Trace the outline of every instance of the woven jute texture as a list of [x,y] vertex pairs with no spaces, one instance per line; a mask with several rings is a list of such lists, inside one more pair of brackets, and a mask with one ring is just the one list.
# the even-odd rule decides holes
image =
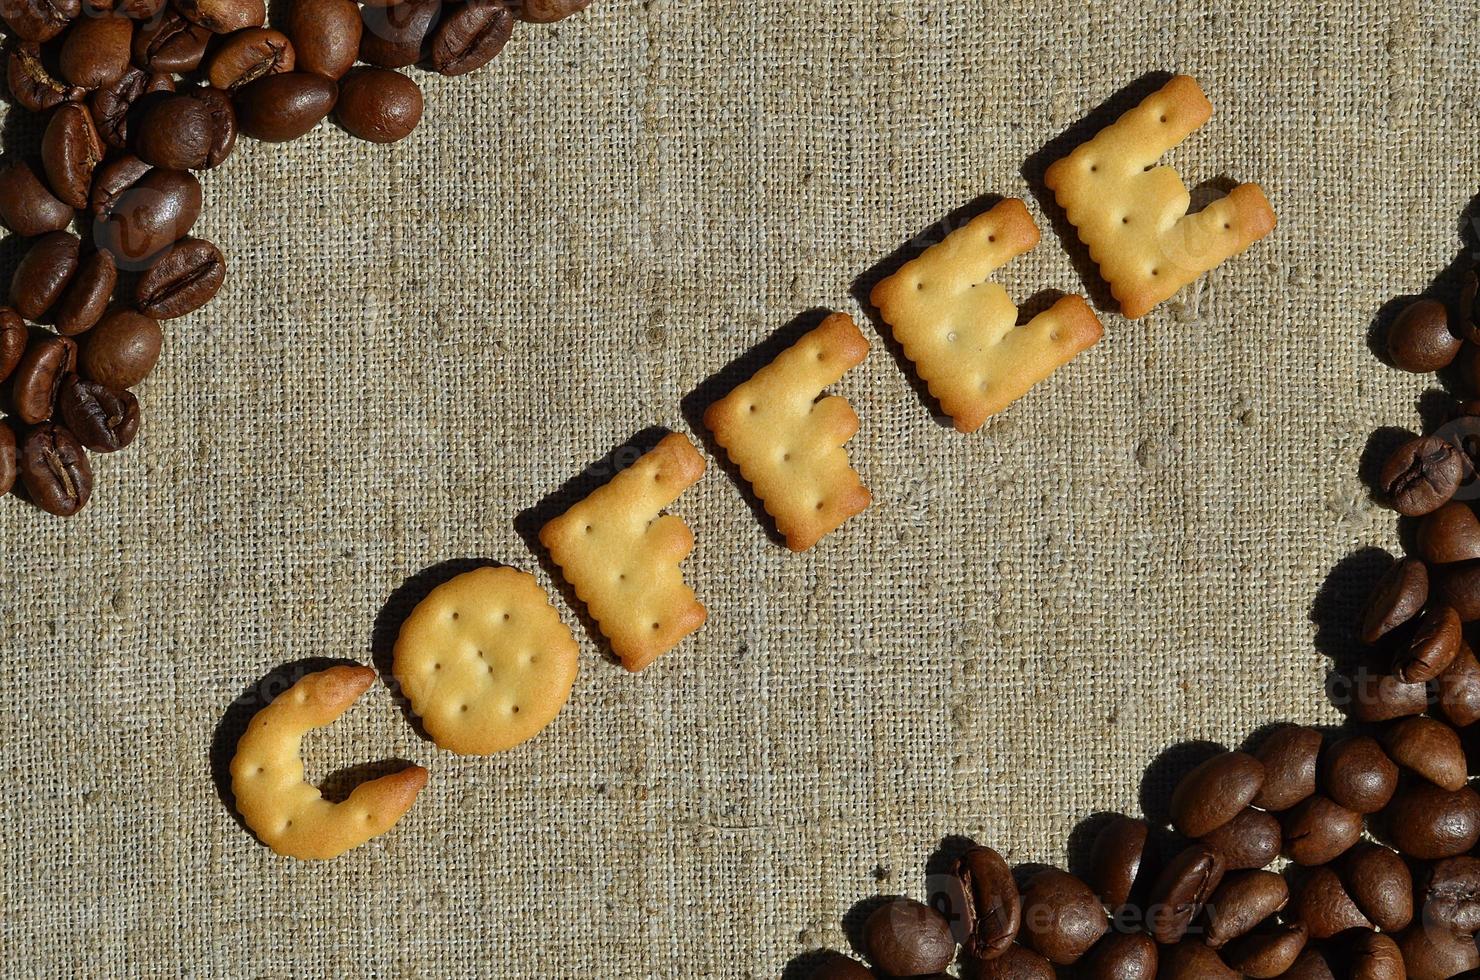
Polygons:
[[[228,253],[230,281],[207,310],[168,324],[163,363],[140,389],[146,422],[134,447],[97,461],[95,502],[70,522],[1,501],[0,812],[0,969],[18,975],[779,977],[806,950],[849,945],[845,914],[878,894],[924,895],[928,858],[950,834],[992,843],[1016,862],[1064,863],[1077,824],[1098,811],[1157,809],[1182,742],[1236,743],[1272,720],[1336,721],[1322,687],[1374,547],[1397,547],[1393,516],[1371,501],[1358,470],[1374,429],[1417,426],[1429,378],[1398,374],[1368,350],[1369,325],[1394,298],[1450,284],[1480,166],[1480,41],[1473,4],[1306,2],[1103,4],[599,0],[578,19],[523,29],[491,68],[458,80],[423,75],[428,113],[415,137],[386,149],[324,126],[287,147],[243,142],[227,165],[204,176],[207,210],[197,229]],[[704,630],[636,677],[611,664],[531,543],[539,521],[600,482],[658,427],[691,433],[704,404],[806,325],[817,308],[853,311],[875,348],[837,387],[863,419],[850,451],[876,503],[810,553],[795,557],[776,544],[720,464],[674,506],[698,537],[685,573],[711,614]],[[341,787],[368,763],[401,758],[429,766],[431,784],[395,831],[327,865],[279,859],[239,826],[218,781],[243,717],[280,689],[275,671],[314,657],[384,664],[401,615],[432,584],[481,559],[536,573],[583,646],[571,703],[538,740],[494,759],[459,759],[418,737],[384,684],[304,746],[311,777]],[[1196,75],[1217,107],[1213,121],[1169,157],[1192,186],[1220,178],[1262,182],[1281,219],[1274,235],[1135,324],[1109,309],[1043,200],[1036,175],[1107,99],[1121,109],[1169,71]],[[1019,301],[1047,289],[1097,294],[1105,340],[972,437],[940,425],[858,300],[909,244],[932,240],[991,199],[1023,196],[1044,231],[1042,244],[1000,274]]]

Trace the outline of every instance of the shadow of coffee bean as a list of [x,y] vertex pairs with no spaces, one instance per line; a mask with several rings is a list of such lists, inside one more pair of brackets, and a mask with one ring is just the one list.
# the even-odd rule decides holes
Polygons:
[[1072,874],[1086,881],[1090,881],[1091,867],[1091,857],[1096,840],[1105,827],[1123,817],[1123,814],[1107,811],[1098,811],[1078,821],[1069,834],[1066,844],[1066,868]]
[[824,948],[820,948],[804,952],[793,957],[785,966],[780,976],[780,980],[809,980],[820,966],[831,957],[839,955],[844,955],[835,950]]
[[1395,557],[1381,548],[1367,547],[1350,553],[1331,568],[1311,603],[1308,618],[1315,627],[1314,644],[1317,650],[1332,660],[1338,666],[1352,662],[1361,657],[1367,649],[1359,639],[1362,616],[1371,593],[1381,578],[1393,564]]
[[1211,757],[1225,751],[1225,746],[1206,741],[1187,741],[1172,746],[1162,751],[1144,771],[1139,792],[1140,806],[1147,822],[1154,827],[1165,827],[1171,824],[1171,811],[1170,804],[1172,793],[1186,774]]
[[1374,430],[1370,435],[1359,459],[1358,470],[1359,478],[1367,488],[1370,496],[1378,502],[1384,502],[1386,498],[1380,480],[1381,470],[1389,458],[1400,446],[1416,437],[1415,433],[1405,428],[1386,426]]
[[869,918],[876,910],[897,900],[902,896],[896,895],[878,895],[863,899],[855,903],[842,918],[842,925],[854,955],[867,962],[867,947],[865,933],[865,927]]

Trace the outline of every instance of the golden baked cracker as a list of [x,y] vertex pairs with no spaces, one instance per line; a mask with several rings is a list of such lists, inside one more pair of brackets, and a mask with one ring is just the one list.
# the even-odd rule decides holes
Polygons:
[[439,746],[461,754],[486,755],[505,750],[534,736],[555,718],[569,697],[578,670],[578,646],[534,577],[511,567],[486,567],[463,573],[436,587],[415,608],[402,626],[394,649],[393,673],[426,731]]
[[539,538],[587,608],[627,670],[638,672],[703,624],[708,614],[681,577],[678,563],[692,551],[694,535],[678,516],[659,514],[702,476],[705,462],[687,438],[674,432],[609,482],[542,527]]
[[753,488],[793,551],[802,552],[870,504],[871,496],[851,466],[843,446],[858,430],[860,420],[842,396],[819,397],[823,391],[866,357],[868,344],[849,315],[836,312],[705,412],[704,422]]
[[1212,106],[1194,79],[1178,75],[1087,142],[1049,167],[1044,179],[1080,236],[1128,318],[1138,319],[1181,288],[1274,230],[1276,218],[1260,186],[1243,183],[1196,214],[1187,214],[1191,195],[1175,170],[1156,162],[1211,118]]
[[230,768],[235,805],[249,828],[276,853],[307,860],[332,858],[390,829],[408,810],[427,781],[427,769],[413,765],[392,774],[359,784],[341,803],[330,803],[306,780],[298,749],[306,732],[333,723],[376,679],[375,671],[369,667],[344,665],[305,675],[254,716],[239,741]]
[[1039,243],[1039,231],[1021,200],[1007,198],[930,248],[874,287],[869,297],[933,395],[961,432],[971,432],[1102,337],[1101,323],[1080,296],[1066,296],[1022,326],[1017,326],[1018,309],[1002,286],[988,280],[995,271]]

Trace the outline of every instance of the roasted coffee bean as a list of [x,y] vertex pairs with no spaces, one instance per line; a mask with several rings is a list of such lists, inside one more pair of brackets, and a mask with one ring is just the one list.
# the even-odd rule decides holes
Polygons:
[[1402,370],[1418,373],[1439,371],[1453,362],[1460,350],[1462,340],[1450,331],[1447,310],[1443,303],[1430,299],[1420,299],[1407,306],[1396,318],[1389,329],[1387,347],[1392,363]]
[[1281,816],[1284,854],[1297,864],[1308,866],[1326,864],[1342,854],[1360,839],[1363,828],[1363,819],[1361,814],[1341,806],[1324,796],[1318,794],[1310,797]]
[[1343,944],[1347,947],[1349,980],[1405,980],[1407,975],[1400,950],[1395,940],[1388,936],[1368,930],[1363,930],[1343,938]]
[[1444,718],[1453,726],[1462,728],[1480,721],[1480,663],[1469,646],[1462,641],[1455,658],[1437,681],[1437,705]]
[[[131,66],[115,82],[97,89],[89,99],[89,107],[101,138],[107,146],[120,150],[127,146],[129,115],[136,103],[143,97],[157,93],[175,92],[175,83],[172,75],[162,72],[147,72]],[[96,171],[93,179],[96,184]]]
[[84,447],[93,451],[107,453],[122,449],[133,441],[139,427],[139,406],[136,398],[130,391],[110,389],[106,386],[85,380],[75,374],[68,374],[63,380],[58,396],[58,412],[62,421]]
[[121,193],[107,210],[94,223],[94,239],[100,248],[108,249],[124,267],[134,269],[147,268],[149,260],[188,234],[200,213],[202,198],[200,182],[187,171],[152,169]]
[[423,59],[442,12],[442,0],[405,0],[391,7],[362,6],[361,15],[363,23],[359,56],[366,63],[386,68],[404,68]]
[[91,91],[115,83],[129,67],[134,22],[118,13],[89,14],[79,18],[67,32],[61,48],[59,61],[61,77],[78,86]]
[[1113,909],[1125,905],[1137,890],[1138,881],[1144,882],[1148,877],[1143,871],[1143,860],[1146,853],[1149,827],[1145,821],[1124,816],[1116,815],[1100,830],[1093,845],[1090,860],[1090,884],[1106,905]]
[[298,70],[312,72],[336,80],[343,77],[357,60],[363,26],[359,7],[351,0],[293,0],[289,7],[285,30],[295,49]]
[[1286,880],[1274,872],[1259,870],[1246,870],[1227,875],[1213,894],[1206,907],[1207,919],[1205,942],[1211,947],[1217,949],[1248,933],[1265,920],[1283,909],[1290,897]]
[[1452,662],[1462,641],[1462,627],[1458,613],[1451,607],[1437,606],[1424,613],[1413,636],[1394,656],[1393,673],[1403,683],[1421,683],[1438,677]]
[[976,846],[967,851],[955,864],[950,904],[960,926],[959,940],[970,956],[984,960],[1001,955],[1015,941],[1020,925],[1019,895],[1010,867],[996,851],[984,846]]
[[15,485],[18,465],[18,448],[14,431],[6,421],[0,419],[0,496],[9,493]]
[[224,281],[226,271],[225,260],[217,247],[203,239],[186,237],[180,240],[161,255],[139,279],[136,292],[136,304],[141,313],[156,319],[169,319],[185,315],[205,305],[216,293]]
[[51,419],[63,378],[76,367],[77,359],[77,345],[69,338],[46,336],[31,343],[11,378],[11,403],[15,414],[23,423],[34,424]]
[[0,222],[18,235],[31,237],[65,229],[73,221],[74,212],[69,206],[53,195],[30,163],[16,160],[0,171]]
[[1336,974],[1324,952],[1310,944],[1300,955],[1290,969],[1280,976],[1280,980],[1336,980]]
[[118,276],[117,267],[112,256],[107,251],[95,250],[80,258],[76,272],[53,310],[55,328],[60,335],[72,336],[90,329],[101,319],[113,295]]
[[840,953],[833,953],[821,959],[811,976],[811,980],[874,980],[874,974],[868,969],[851,958]]
[[1436,925],[1458,934],[1473,935],[1480,930],[1480,860],[1466,855],[1439,861],[1428,868],[1421,881],[1418,899],[1422,912],[1422,920],[1425,925]]
[[1111,931],[1080,961],[1075,975],[1082,980],[1155,980],[1158,971],[1159,959],[1158,947],[1150,936],[1142,932],[1123,932]]
[[1231,820],[1250,804],[1262,787],[1264,779],[1263,765],[1251,755],[1241,752],[1224,752],[1207,760],[1185,776],[1175,789],[1171,801],[1172,820],[1177,830],[1187,837],[1201,837]]
[[1186,939],[1161,951],[1161,960],[1158,977],[1162,980],[1239,980],[1239,975],[1225,964],[1217,952],[1196,940]]
[[261,27],[266,19],[265,0],[173,0],[176,7],[185,18],[206,28],[216,34],[228,34],[250,28]]
[[68,232],[57,231],[38,238],[21,260],[14,271],[10,290],[11,304],[19,314],[30,321],[39,321],[60,297],[77,270],[80,245],[79,239]]
[[86,207],[93,172],[105,153],[103,145],[86,105],[68,101],[54,110],[43,134],[41,149],[42,164],[50,187],[57,198],[74,210]]
[[512,35],[515,17],[501,0],[467,0],[445,7],[440,23],[431,38],[430,63],[439,74],[451,76],[467,74],[484,66],[500,53]]
[[197,170],[213,168],[225,160],[234,145],[237,131],[237,121],[230,99],[217,90],[205,88],[163,96],[144,107],[132,127],[135,152],[144,161],[158,167],[175,170]]
[[24,355],[29,342],[29,332],[23,319],[12,308],[0,308],[0,382],[6,381],[12,374]]
[[[1288,809],[1313,794],[1316,788],[1318,756],[1322,745],[1322,735],[1316,730],[1307,726],[1286,725],[1274,730],[1262,741],[1254,755],[1265,768],[1265,781],[1252,804],[1263,810],[1276,812]],[[1426,574],[1423,591],[1426,598]],[[1417,566],[1423,574],[1423,565]]]
[[1384,752],[1376,740],[1368,736],[1353,736],[1338,741],[1327,749],[1323,763],[1323,788],[1334,803],[1362,814],[1372,813],[1382,809],[1392,797],[1398,783],[1398,767]]
[[39,45],[28,42],[21,42],[10,47],[7,57],[7,84],[17,103],[29,111],[43,113],[64,102],[78,100],[85,95],[84,90],[57,79],[43,61]]
[[1390,666],[1381,655],[1373,655],[1338,669],[1330,683],[1330,692],[1333,702],[1357,721],[1365,723],[1380,722],[1422,713],[1429,705],[1429,690],[1425,683],[1404,683],[1388,672]]
[[1282,831],[1278,820],[1272,813],[1248,807],[1232,820],[1199,839],[1204,843],[1215,848],[1223,854],[1227,869],[1231,871],[1266,867],[1278,857],[1282,844]]
[[1420,519],[1416,534],[1416,544],[1419,555],[1428,563],[1443,564],[1480,558],[1480,524],[1469,504],[1452,501]]
[[263,77],[237,91],[236,101],[238,120],[242,132],[264,142],[283,142],[298,138],[313,129],[334,107],[338,95],[336,82],[323,76],[305,72],[293,72]]
[[212,34],[207,28],[190,22],[173,9],[165,9],[158,17],[140,25],[133,36],[132,55],[135,65],[147,71],[180,74],[194,72],[202,62]]
[[1382,813],[1382,821],[1388,841],[1400,852],[1414,858],[1434,860],[1456,856],[1469,851],[1480,839],[1480,798],[1469,786],[1454,792],[1445,790],[1422,778],[1408,778],[1403,781],[1392,801]]
[[1056,980],[1056,971],[1046,958],[1021,946],[1014,945],[1001,956],[989,961],[969,962],[970,968],[967,974],[979,980]]
[[1369,928],[1373,925],[1359,908],[1344,886],[1336,872],[1328,866],[1310,868],[1297,880],[1289,917],[1304,924],[1311,939],[1326,939],[1348,929]]
[[864,942],[873,965],[891,975],[901,977],[914,977],[943,971],[955,957],[955,943],[948,923],[943,916],[922,903],[907,898],[896,898],[874,910],[864,925]]
[[1468,767],[1466,757],[1458,734],[1453,728],[1435,719],[1424,717],[1412,717],[1397,723],[1383,733],[1382,740],[1388,755],[1397,763],[1446,790],[1457,791],[1466,786]]
[[163,13],[166,7],[167,0],[115,0],[113,9],[132,19],[139,21],[152,21]]
[[20,480],[32,502],[51,514],[64,517],[73,515],[87,503],[92,491],[92,472],[85,452],[72,434],[62,426],[49,422],[37,426],[28,433],[20,448],[18,466]]
[[1427,600],[1429,591],[1429,574],[1423,562],[1413,558],[1405,558],[1394,563],[1379,582],[1368,600],[1360,638],[1364,644],[1374,644],[1389,632],[1413,618],[1423,607]]
[[590,4],[591,0],[514,0],[513,5],[520,19],[535,23],[546,23],[558,21],[582,11]]
[[1413,915],[1413,884],[1408,865],[1397,853],[1383,846],[1367,842],[1360,842],[1343,855],[1340,864],[1340,877],[1347,892],[1364,916],[1380,929],[1395,933],[1409,924]]
[[81,12],[81,0],[7,0],[0,12],[15,34],[24,41],[35,42],[45,42],[59,35]]
[[1453,607],[1463,622],[1472,622],[1480,619],[1480,561],[1440,566],[1431,576],[1431,595],[1439,602]]
[[1414,438],[1398,448],[1388,459],[1381,470],[1379,481],[1383,494],[1394,509],[1407,516],[1419,516],[1432,512],[1450,500],[1466,476],[1464,459],[1453,444],[1436,436]]
[[419,122],[423,111],[423,99],[420,89],[413,80],[393,70],[373,67],[361,67],[350,72],[341,80],[335,114],[341,126],[352,135],[371,142],[388,143],[398,141],[411,133]]
[[294,49],[286,34],[267,28],[251,28],[236,33],[225,39],[212,57],[209,73],[209,81],[214,88],[232,92],[244,85],[268,75],[293,71],[296,62]]
[[1021,931],[1025,943],[1057,966],[1072,964],[1087,952],[1108,930],[1108,920],[1104,908],[1091,888],[1077,877],[1055,868],[1046,868],[1033,874],[1024,882]]
[[1281,923],[1271,920],[1249,933],[1231,942],[1219,952],[1230,967],[1248,977],[1259,978],[1279,977],[1292,967],[1306,946],[1308,936],[1304,925],[1297,923]]
[[1198,842],[1186,848],[1164,866],[1151,888],[1146,918],[1147,929],[1158,943],[1167,944],[1180,940],[1223,879],[1226,868],[1221,852]]
[[1480,968],[1480,951],[1472,937],[1458,936],[1444,929],[1427,927],[1420,922],[1416,922],[1396,937],[1405,965],[1408,980],[1447,980],[1465,971]]
[[106,315],[102,321],[84,337],[78,361],[80,373],[85,377],[113,389],[129,389],[145,378],[155,365],[162,347],[162,334],[157,321],[134,311],[119,310]]

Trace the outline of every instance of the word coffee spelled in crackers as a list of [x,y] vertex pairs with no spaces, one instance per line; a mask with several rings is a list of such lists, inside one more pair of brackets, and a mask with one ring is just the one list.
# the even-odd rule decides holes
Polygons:
[[823,391],[865,358],[869,346],[850,316],[836,312],[705,412],[704,422],[750,484],[793,551],[803,551],[869,505],[871,497],[850,464],[843,446],[859,429],[859,419],[844,397],[819,397]]
[[870,298],[930,391],[961,432],[971,432],[1102,337],[1102,324],[1080,296],[1065,296],[1025,325],[1017,326],[1018,309],[1002,286],[988,280],[995,271],[1036,245],[1040,234],[1022,201],[1008,198],[934,245],[873,288]]
[[578,646],[533,576],[509,567],[486,567],[461,574],[433,589],[414,609],[401,628],[394,652],[393,673],[427,732],[439,746],[461,754],[484,755],[506,750],[534,736],[554,719],[569,697],[578,669]]
[[1188,214],[1191,196],[1176,171],[1156,162],[1211,118],[1212,106],[1194,79],[1179,75],[1084,144],[1050,166],[1044,178],[1129,318],[1139,318],[1181,288],[1274,230],[1276,218],[1261,187],[1243,183],[1196,214]]
[[230,766],[232,792],[238,809],[248,827],[276,853],[302,859],[330,859],[390,829],[408,810],[427,781],[427,770],[415,765],[356,786],[344,802],[330,803],[305,779],[300,753],[301,740],[308,731],[333,723],[374,681],[377,673],[369,667],[343,665],[304,676],[255,715],[239,741]]
[[638,672],[705,623],[707,612],[681,577],[679,562],[691,552],[695,538],[679,517],[660,513],[701,477],[706,464],[687,437],[674,433],[594,492],[542,528],[539,537],[628,670]]

